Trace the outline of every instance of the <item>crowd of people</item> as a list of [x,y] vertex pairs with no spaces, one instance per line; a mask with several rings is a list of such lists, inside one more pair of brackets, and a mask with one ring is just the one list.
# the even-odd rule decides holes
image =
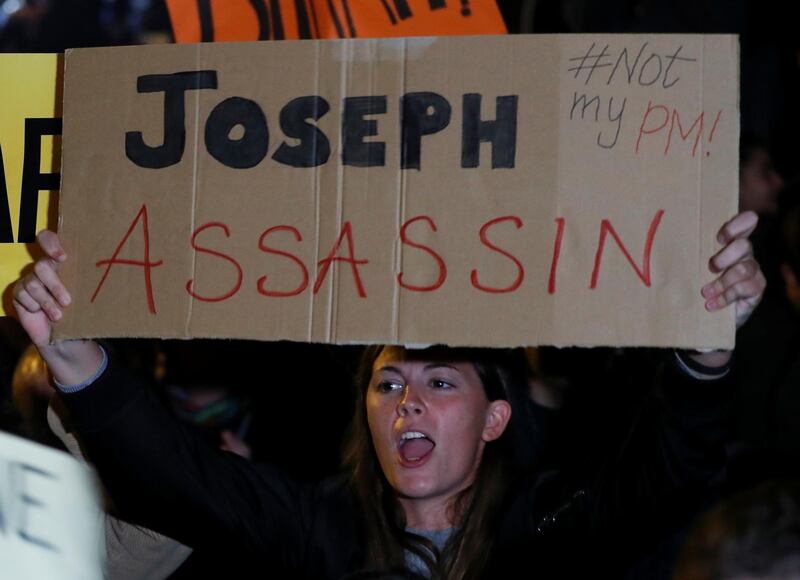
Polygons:
[[[790,40],[762,35],[769,10],[784,16],[776,6],[742,0],[725,10],[664,1],[498,1],[511,32],[742,32],[742,135],[740,141],[740,214],[719,226],[723,246],[696,290],[709,309],[736,308],[738,325],[736,352],[598,349],[408,349],[387,345],[366,348],[235,341],[50,341],[51,329],[69,303],[69,291],[58,278],[57,264],[69,259],[54,232],[39,234],[44,260],[12,289],[18,319],[0,318],[0,428],[67,451],[96,468],[108,494],[106,529],[108,578],[278,577],[283,578],[564,578],[594,576],[633,579],[800,578],[800,488],[797,484],[800,430],[800,219],[795,146],[784,133],[795,121],[788,105],[800,72]],[[55,51],[74,46],[143,42],[151,34],[170,35],[164,5],[156,1],[28,1],[0,21],[0,50]]]

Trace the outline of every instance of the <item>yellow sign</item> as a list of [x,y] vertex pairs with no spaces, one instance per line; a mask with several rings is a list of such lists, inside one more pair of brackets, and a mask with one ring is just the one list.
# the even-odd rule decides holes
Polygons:
[[59,170],[61,121],[61,97],[59,88],[62,68],[62,56],[55,54],[1,54],[0,59],[0,76],[3,80],[3,89],[0,93],[0,288],[3,293],[3,314],[11,314],[10,285],[18,278],[23,268],[31,263],[36,250],[34,242],[35,234],[45,227],[55,228],[57,217],[57,196],[51,192],[58,190],[60,178]]

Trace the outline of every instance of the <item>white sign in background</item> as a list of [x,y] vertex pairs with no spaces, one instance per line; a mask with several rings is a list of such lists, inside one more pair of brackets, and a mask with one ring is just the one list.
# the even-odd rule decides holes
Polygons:
[[103,577],[104,539],[97,485],[90,470],[66,454],[0,431],[0,578],[18,580],[99,580]]

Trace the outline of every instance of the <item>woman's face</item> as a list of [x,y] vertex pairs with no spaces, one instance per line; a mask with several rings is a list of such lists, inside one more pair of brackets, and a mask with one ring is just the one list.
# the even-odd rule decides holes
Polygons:
[[374,363],[366,400],[368,421],[372,439],[383,473],[400,498],[416,500],[447,500],[470,485],[474,480],[486,443],[500,437],[510,417],[510,407],[506,401],[488,401],[481,380],[470,362],[424,359],[424,352],[417,353],[396,347],[385,347]]

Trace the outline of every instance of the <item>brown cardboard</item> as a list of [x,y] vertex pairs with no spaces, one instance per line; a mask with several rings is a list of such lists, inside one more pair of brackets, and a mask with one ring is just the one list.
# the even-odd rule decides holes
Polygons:
[[[738,42],[734,36],[644,35],[581,35],[441,38],[186,45],[72,50],[66,60],[60,231],[70,259],[61,272],[75,300],[57,331],[59,336],[229,337],[327,342],[446,343],[460,345],[630,345],[728,347],[734,342],[732,312],[706,313],[699,288],[713,277],[706,268],[719,226],[736,212],[738,161]],[[185,91],[185,106],[185,148],[179,162],[159,169],[139,165],[176,160],[150,149],[164,144],[165,93],[147,87],[148,77],[189,71],[207,71],[199,82],[217,87]],[[479,158],[464,154],[465,108],[474,107],[475,94],[482,95],[480,119],[493,122],[499,107],[506,116],[502,122],[477,125],[506,141],[479,144]],[[315,126],[331,145],[327,161],[314,167],[293,167],[274,160],[299,145],[306,164],[323,160],[323,139],[308,147]],[[297,98],[317,95],[327,102],[293,120],[283,107]],[[144,207],[147,215],[151,295],[146,292],[148,268],[129,263],[107,264],[125,238],[116,260],[144,261]],[[356,102],[377,109],[343,129],[344,102],[352,114]],[[421,138],[419,168],[413,168],[414,119],[432,131]],[[348,233],[357,265],[335,260],[319,280],[338,238],[338,257],[348,257]],[[233,155],[225,135],[257,145]],[[239,110],[249,110],[250,128],[234,127]],[[268,150],[258,149],[264,117],[269,131]],[[439,94],[431,110],[418,95],[423,92]],[[302,291],[291,296],[263,296],[258,286],[270,292]],[[451,105],[449,124],[441,123],[444,107],[441,97]],[[406,168],[401,167],[403,125],[406,129]],[[644,262],[651,231],[649,270]],[[401,102],[409,112],[401,125]],[[615,240],[627,247],[629,261]]]

